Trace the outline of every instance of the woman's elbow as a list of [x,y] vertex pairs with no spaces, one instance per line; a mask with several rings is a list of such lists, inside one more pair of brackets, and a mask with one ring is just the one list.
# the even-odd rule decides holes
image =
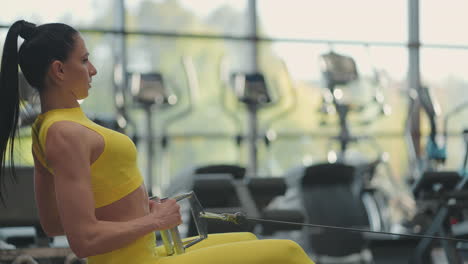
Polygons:
[[86,258],[93,255],[92,248],[85,242],[75,242],[69,241],[70,248],[75,255],[79,258]]
[[83,251],[71,248],[72,252],[76,255],[77,258],[82,259],[86,258],[92,255],[87,252],[83,250]]
[[96,247],[96,245],[95,236],[91,234],[85,234],[85,232],[81,232],[80,234],[72,235],[67,235],[67,238],[70,248],[73,252],[78,258],[85,258],[98,254],[98,247]]

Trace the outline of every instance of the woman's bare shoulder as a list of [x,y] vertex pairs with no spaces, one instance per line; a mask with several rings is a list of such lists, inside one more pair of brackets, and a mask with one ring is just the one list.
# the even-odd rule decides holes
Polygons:
[[71,121],[57,121],[52,124],[47,131],[46,142],[46,154],[50,159],[50,155],[61,155],[61,153],[65,154],[67,150],[68,151],[80,152],[78,151],[89,148],[82,148],[88,143],[89,134],[87,133],[88,129],[78,123]]

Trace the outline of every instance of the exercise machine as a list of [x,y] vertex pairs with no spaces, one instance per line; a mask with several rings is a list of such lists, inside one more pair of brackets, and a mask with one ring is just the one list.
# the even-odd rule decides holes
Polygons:
[[[419,229],[421,233],[427,236],[438,235],[448,237],[466,237],[465,233],[455,234],[454,225],[464,221],[468,199],[466,169],[468,157],[468,149],[465,149],[465,155],[460,171],[452,171],[442,170],[447,158],[448,123],[450,118],[467,107],[468,103],[463,103],[457,106],[450,112],[445,115],[441,134],[437,125],[437,119],[441,114],[434,97],[427,86],[423,86],[415,93],[428,119],[430,126],[430,132],[426,144],[425,156],[418,159],[414,148],[412,157],[416,159],[413,179],[412,190],[417,206],[417,212],[411,224]],[[411,259],[412,263],[432,263],[431,252],[434,247],[442,247],[449,263],[464,263],[459,248],[460,244],[453,241],[441,241],[441,245],[437,244],[431,238],[424,238],[418,244]],[[417,110],[417,106],[413,106],[410,112],[410,117]],[[463,137],[467,147],[466,135],[464,130]],[[412,138],[408,137],[410,143]]]
[[[306,223],[368,229],[376,231],[388,231],[390,227],[388,212],[388,197],[382,190],[372,185],[378,166],[386,164],[386,156],[372,136],[357,136],[351,133],[349,113],[355,113],[361,116],[363,112],[374,111],[372,116],[355,121],[355,125],[367,125],[390,113],[389,106],[385,104],[382,92],[377,84],[372,99],[361,104],[344,100],[343,96],[348,86],[359,84],[360,78],[354,58],[332,51],[320,56],[321,69],[326,88],[323,90],[321,112],[327,116],[334,114],[338,116],[339,134],[330,138],[330,143],[339,142],[339,150],[328,152],[328,162],[302,166],[289,170],[286,177],[289,187],[288,192],[282,206],[294,203],[306,212]],[[368,248],[368,237],[360,233],[344,233],[339,230],[322,229],[318,230],[307,229],[303,232],[306,245],[316,255],[319,262],[323,258],[344,258],[348,256],[357,254],[363,257],[362,252]],[[355,163],[349,158],[349,146],[362,142],[370,144],[376,151],[375,158],[370,161],[366,160]],[[327,122],[324,118],[322,125]]]
[[[153,189],[155,185],[153,181],[154,177],[153,169],[154,155],[155,154],[154,147],[154,137],[153,116],[154,108],[158,108],[158,110],[164,109],[172,106],[177,103],[177,97],[173,94],[169,93],[164,80],[162,74],[158,72],[152,72],[148,73],[132,73],[130,80],[131,93],[134,99],[144,111],[146,124],[145,128],[146,134],[145,141],[147,149],[146,166],[146,177],[149,196],[153,194]],[[162,144],[165,147],[166,142],[164,138]],[[157,175],[160,177],[165,177],[161,175]]]

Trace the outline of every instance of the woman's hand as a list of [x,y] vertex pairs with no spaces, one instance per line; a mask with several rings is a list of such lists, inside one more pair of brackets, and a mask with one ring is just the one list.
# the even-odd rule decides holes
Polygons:
[[182,220],[180,212],[180,207],[174,199],[168,199],[161,202],[157,201],[149,200],[150,214],[153,218],[158,227],[158,230],[164,230],[172,228],[177,226],[181,224]]

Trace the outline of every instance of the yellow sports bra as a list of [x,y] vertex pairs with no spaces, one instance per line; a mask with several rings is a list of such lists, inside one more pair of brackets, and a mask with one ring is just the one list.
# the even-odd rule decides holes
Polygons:
[[53,174],[53,169],[48,164],[45,154],[45,147],[47,132],[50,126],[56,122],[61,121],[69,121],[77,123],[90,129],[101,135],[105,143],[104,150],[95,162],[91,166],[91,175],[92,189],[95,201],[95,209],[112,203],[124,197],[136,189],[143,183],[143,179],[137,166],[137,150],[130,138],[123,134],[101,126],[89,120],[80,107],[73,108],[55,109],[39,115],[32,126],[32,133],[33,137],[32,149],[39,162]]

